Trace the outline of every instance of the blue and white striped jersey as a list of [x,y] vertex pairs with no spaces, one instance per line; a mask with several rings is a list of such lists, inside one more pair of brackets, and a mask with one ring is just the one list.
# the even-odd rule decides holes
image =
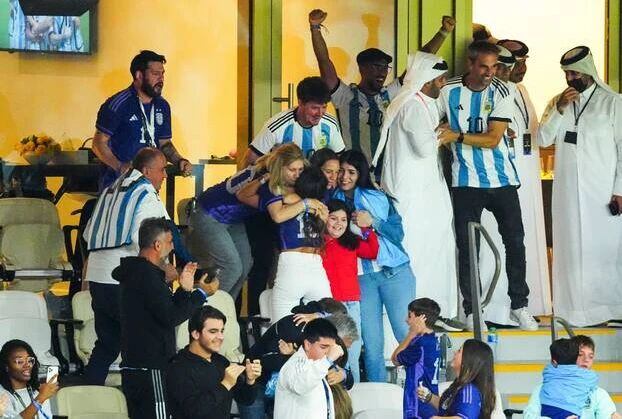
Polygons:
[[[464,84],[464,75],[449,80],[442,90],[437,103],[441,115],[446,115],[452,130],[464,133],[479,133],[488,132],[488,121],[498,121],[511,122],[513,114],[513,97],[505,83],[495,77],[489,86],[481,91],[473,91]],[[512,185],[519,186],[520,182],[515,166],[513,150],[510,145],[510,140],[504,135],[497,147],[490,149],[454,142],[451,146],[453,156],[452,171],[452,187],[494,188]]]
[[9,16],[8,25],[9,47],[11,49],[22,49],[26,48],[25,33],[26,18],[22,10],[18,0],[9,0]]
[[337,153],[342,152],[345,147],[339,128],[337,120],[332,115],[324,114],[317,125],[310,127],[302,127],[295,118],[296,108],[293,108],[280,113],[268,120],[260,132],[253,140],[249,147],[256,153],[261,156],[270,152],[274,146],[293,142],[301,148],[305,157],[309,158],[316,149],[329,148]]

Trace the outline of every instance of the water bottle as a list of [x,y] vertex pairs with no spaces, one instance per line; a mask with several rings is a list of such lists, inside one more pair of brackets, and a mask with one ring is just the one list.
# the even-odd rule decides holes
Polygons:
[[497,349],[499,340],[498,335],[496,328],[495,328],[490,327],[488,331],[487,338],[487,344],[489,345],[492,350],[494,359],[496,360],[497,358]]

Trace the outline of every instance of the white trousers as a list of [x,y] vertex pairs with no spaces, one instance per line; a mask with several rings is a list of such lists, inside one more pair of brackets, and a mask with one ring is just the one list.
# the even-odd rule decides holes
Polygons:
[[291,313],[291,309],[299,304],[301,298],[306,302],[320,299],[332,296],[328,279],[322,263],[321,255],[316,254],[297,252],[282,252],[279,256],[276,276],[272,296],[272,313],[271,322],[275,322]]

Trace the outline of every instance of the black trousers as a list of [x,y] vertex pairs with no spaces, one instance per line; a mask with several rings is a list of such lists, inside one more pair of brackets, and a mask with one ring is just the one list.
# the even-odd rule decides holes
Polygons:
[[104,385],[110,366],[117,358],[120,352],[120,314],[119,301],[120,291],[118,285],[110,284],[102,284],[94,282],[90,282],[89,287],[92,298],[92,308],[94,312],[95,330],[97,339],[88,364],[85,369],[85,379],[88,384],[95,385]]
[[160,370],[129,370],[125,369],[121,371],[122,377],[122,389],[125,396],[128,408],[129,417],[132,419],[168,419],[169,417],[166,407],[166,383],[164,371]]
[[[517,188],[513,186],[508,186],[497,188],[484,188],[456,187],[452,188],[454,218],[454,222],[458,252],[458,271],[460,288],[463,298],[463,305],[465,314],[472,314],[472,303],[470,287],[470,267],[468,233],[468,222],[475,222],[480,223],[482,211],[486,209],[492,213],[497,222],[499,231],[505,248],[506,258],[506,269],[508,280],[508,294],[511,300],[511,309],[517,309],[527,306],[529,290],[526,280],[526,264],[524,240],[524,231]],[[480,238],[477,234],[477,247],[479,255]]]

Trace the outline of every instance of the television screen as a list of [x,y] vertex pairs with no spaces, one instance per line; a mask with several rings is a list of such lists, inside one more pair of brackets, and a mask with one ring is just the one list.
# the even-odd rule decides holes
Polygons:
[[18,0],[0,0],[0,50],[68,53],[83,54],[90,54],[94,46],[94,12],[88,11],[81,16],[25,16]]

